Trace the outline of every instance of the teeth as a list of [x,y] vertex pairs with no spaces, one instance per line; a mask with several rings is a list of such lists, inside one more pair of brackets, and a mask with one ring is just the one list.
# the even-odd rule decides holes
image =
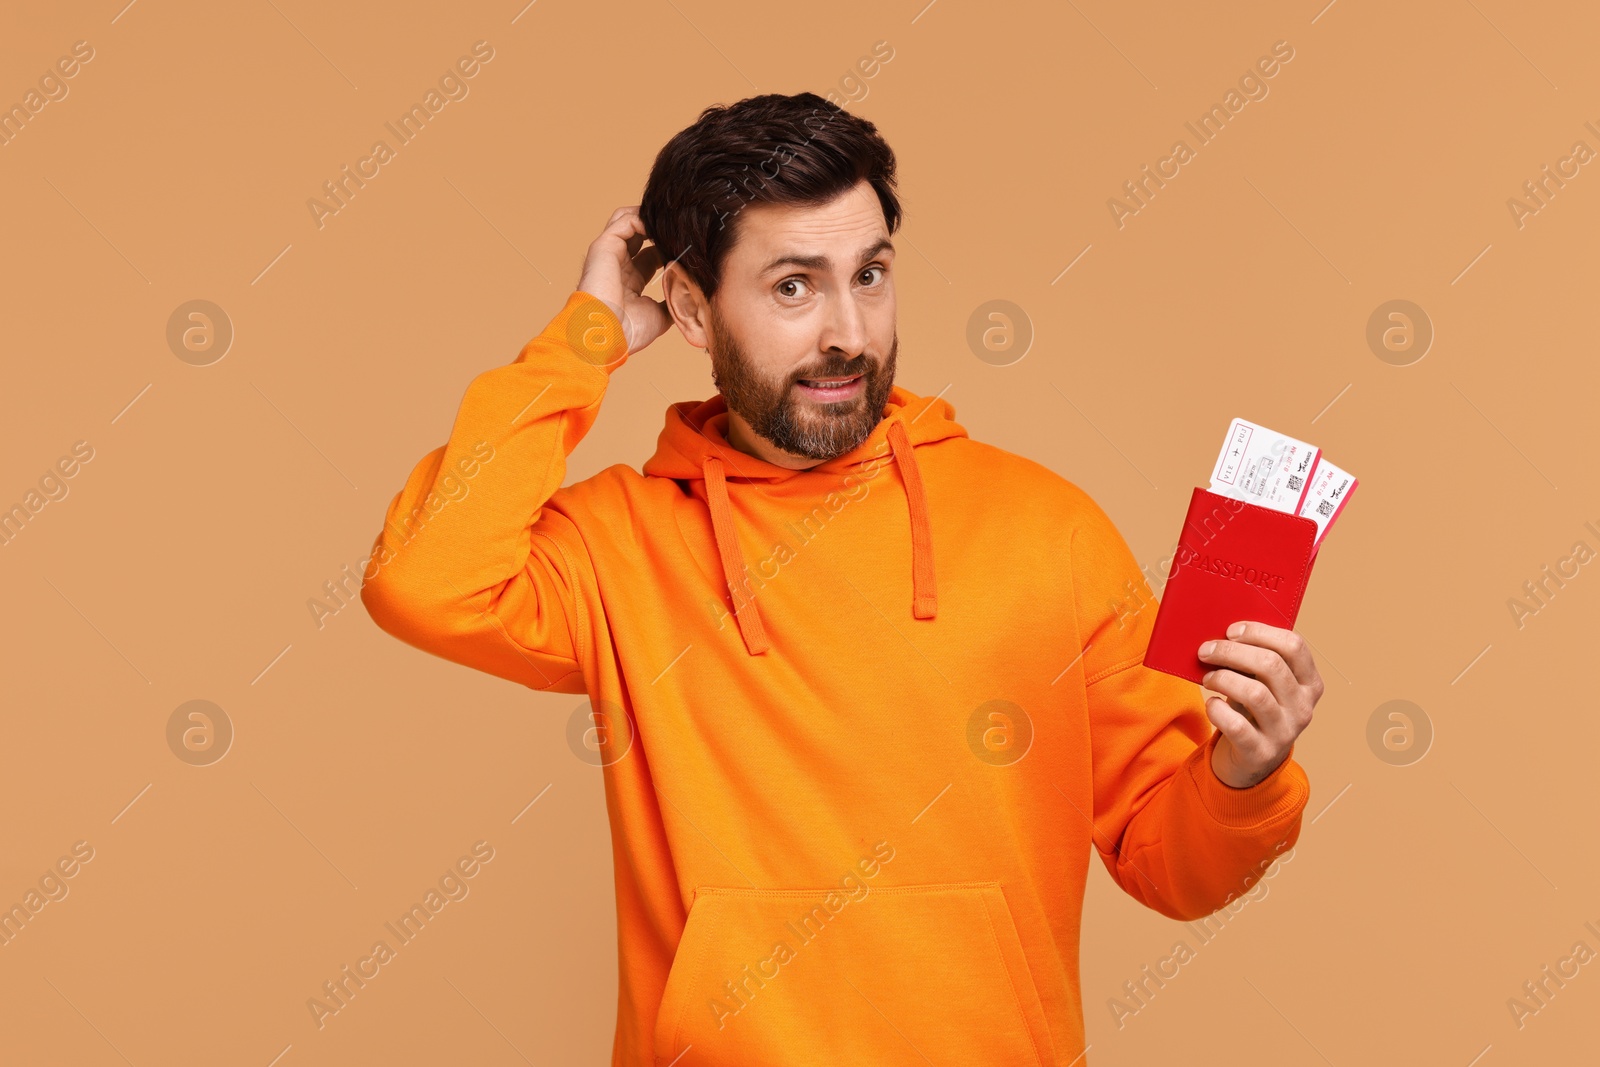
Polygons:
[[825,387],[840,385],[850,381],[854,380],[854,376],[847,378],[819,380],[817,379],[803,380],[808,384]]

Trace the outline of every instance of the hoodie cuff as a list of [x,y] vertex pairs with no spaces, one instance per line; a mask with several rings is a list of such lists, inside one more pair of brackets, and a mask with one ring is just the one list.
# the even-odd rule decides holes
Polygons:
[[1190,758],[1188,772],[1196,787],[1205,810],[1217,823],[1234,828],[1247,828],[1261,823],[1277,821],[1304,807],[1309,795],[1309,782],[1303,768],[1293,760],[1294,744],[1281,763],[1261,781],[1245,788],[1235,788],[1219,780],[1212,766],[1212,755],[1223,734],[1214,730],[1207,742],[1197,748]]
[[525,361],[531,352],[551,344],[570,352],[582,363],[608,374],[625,363],[629,354],[621,321],[607,304],[588,292],[576,289],[567,299],[564,305],[533,342],[525,347],[518,361]]

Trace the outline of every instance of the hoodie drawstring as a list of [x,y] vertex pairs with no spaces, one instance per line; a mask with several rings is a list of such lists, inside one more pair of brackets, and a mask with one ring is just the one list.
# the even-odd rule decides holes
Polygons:
[[763,654],[770,646],[754,599],[743,595],[737,583],[747,569],[736,535],[732,527],[733,519],[726,488],[722,459],[708,454],[703,463],[709,508],[715,537],[727,586],[734,605],[736,619],[749,655]]
[[932,618],[936,615],[937,603],[930,523],[920,471],[902,421],[895,419],[889,426],[887,436],[905,484],[911,527],[913,571],[913,613],[915,618]]
[[[739,584],[748,569],[733,527],[733,515],[727,492],[723,461],[716,455],[707,455],[703,463],[703,471],[714,535],[737,622],[749,655],[763,654],[770,646],[754,597],[745,595]],[[905,488],[910,519],[912,547],[912,609],[914,617],[923,619],[936,617],[937,604],[931,530],[924,488],[914,453],[902,421],[894,418],[890,424],[886,435]]]

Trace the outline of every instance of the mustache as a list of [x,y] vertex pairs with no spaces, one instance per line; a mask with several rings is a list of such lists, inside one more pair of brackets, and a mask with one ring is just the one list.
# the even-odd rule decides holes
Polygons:
[[792,375],[792,381],[826,379],[869,374],[877,365],[875,361],[863,356],[843,364],[831,364],[823,369]]

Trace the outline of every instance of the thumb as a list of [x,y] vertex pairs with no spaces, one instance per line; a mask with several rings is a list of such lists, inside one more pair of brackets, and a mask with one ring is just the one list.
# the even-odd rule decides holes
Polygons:
[[631,303],[628,316],[625,320],[625,331],[629,352],[633,353],[643,349],[670,329],[674,324],[666,301],[647,298],[635,298]]

